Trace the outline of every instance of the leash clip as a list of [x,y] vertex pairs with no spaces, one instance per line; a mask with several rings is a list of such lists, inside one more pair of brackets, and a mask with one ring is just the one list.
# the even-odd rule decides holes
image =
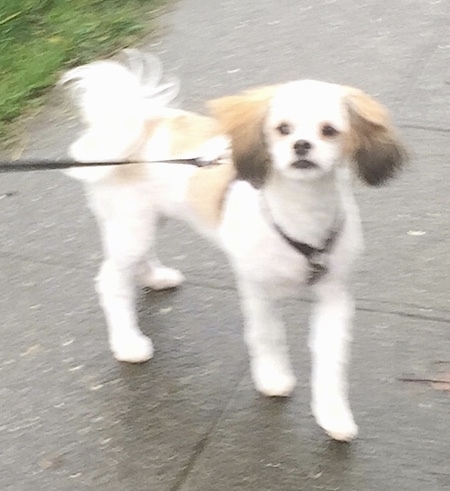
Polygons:
[[311,255],[308,259],[308,267],[309,269],[307,279],[307,284],[311,286],[317,283],[328,273],[329,269],[326,263],[323,252],[318,254],[314,254],[311,258]]

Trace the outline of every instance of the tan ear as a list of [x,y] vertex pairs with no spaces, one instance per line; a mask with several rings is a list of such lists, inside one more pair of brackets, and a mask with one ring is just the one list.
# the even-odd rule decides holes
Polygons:
[[256,187],[261,187],[267,178],[270,171],[270,157],[267,150],[263,132],[264,121],[268,110],[270,100],[273,96],[276,86],[269,86],[250,90],[238,95],[225,97],[209,102],[209,107],[214,117],[218,120],[223,132],[231,137],[233,161],[236,168],[238,178],[249,181]]
[[393,177],[401,168],[407,157],[406,151],[399,140],[391,123],[388,111],[385,107],[358,89],[349,88],[345,100],[349,115],[351,132],[350,132],[347,150],[352,160],[356,165],[356,170],[359,177],[367,184],[374,186],[382,185],[387,180]]

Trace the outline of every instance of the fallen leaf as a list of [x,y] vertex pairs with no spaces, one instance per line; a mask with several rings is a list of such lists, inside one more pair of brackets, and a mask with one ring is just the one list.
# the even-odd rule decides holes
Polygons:
[[437,390],[444,391],[450,393],[450,372],[447,372],[440,374],[438,378],[438,381],[432,383],[433,388]]
[[61,467],[64,462],[64,455],[60,455],[57,454],[53,455],[46,456],[41,460],[39,464],[42,470],[55,469]]

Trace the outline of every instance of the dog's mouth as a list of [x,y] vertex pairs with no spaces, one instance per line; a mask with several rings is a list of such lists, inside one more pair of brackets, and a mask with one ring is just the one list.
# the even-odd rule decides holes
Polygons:
[[309,169],[318,168],[317,164],[310,160],[305,159],[301,159],[296,161],[291,164],[292,167],[296,169]]

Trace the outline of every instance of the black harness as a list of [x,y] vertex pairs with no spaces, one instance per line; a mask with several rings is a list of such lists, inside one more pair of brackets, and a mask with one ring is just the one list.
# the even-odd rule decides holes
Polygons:
[[[287,235],[281,227],[270,217],[271,224],[280,236],[294,249],[306,258],[308,265],[308,275],[306,280],[308,285],[313,285],[317,283],[329,272],[328,259],[331,252],[343,227],[343,219],[336,220],[337,224],[332,228],[325,239],[324,246],[320,248],[314,247],[306,243],[298,241]],[[270,213],[266,206],[267,212],[270,216]]]

